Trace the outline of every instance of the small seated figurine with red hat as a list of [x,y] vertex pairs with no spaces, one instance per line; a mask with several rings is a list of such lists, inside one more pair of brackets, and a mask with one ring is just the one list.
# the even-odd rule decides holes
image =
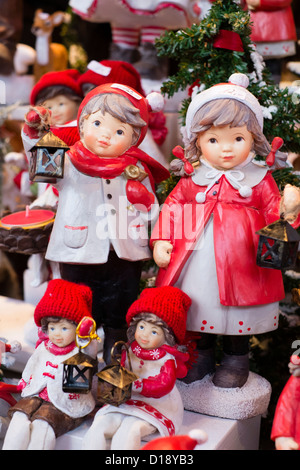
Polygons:
[[23,138],[27,135],[31,138],[35,138],[37,135],[42,136],[44,131],[43,126],[46,116],[52,132],[69,146],[74,144],[79,138],[76,121],[78,109],[83,97],[81,88],[78,82],[81,73],[74,69],[68,69],[63,71],[51,72],[45,73],[32,89],[30,97],[30,104],[32,108],[27,114],[25,120],[26,124],[23,130]]
[[92,294],[89,287],[75,284],[59,279],[50,281],[43,297],[35,308],[34,317],[35,323],[47,334],[47,338],[39,344],[25,366],[18,388],[21,393],[21,398],[9,411],[11,419],[4,441],[3,450],[52,450],[55,446],[56,438],[80,425],[88,414],[95,408],[95,402],[91,392],[86,394],[66,393],[62,391],[63,373],[63,362],[78,352],[78,348],[76,344],[76,330],[78,325],[84,317],[91,318]]
[[[155,184],[169,177],[169,172],[161,165],[138,147],[143,140],[147,131],[150,110],[158,110],[163,103],[162,96],[158,93],[151,93],[146,98],[132,88],[118,83],[100,85],[88,93],[81,103],[78,114],[78,126],[80,138],[65,155],[64,175],[55,185],[59,193],[58,207],[45,259],[59,264],[61,277],[69,281],[88,285],[93,291],[93,315],[98,327],[104,327],[104,361],[110,360],[110,351],[115,342],[126,338],[126,314],[129,307],[138,296],[141,271],[141,261],[151,259],[152,255],[148,245],[148,225],[158,217],[158,205],[155,193]],[[36,144],[35,139],[31,139],[31,148]]]
[[186,334],[186,320],[187,312],[191,304],[190,298],[178,288],[170,286],[155,288],[148,288],[143,290],[139,299],[132,304],[127,313],[126,320],[129,327],[127,332],[129,347],[128,351],[123,351],[121,362],[128,370],[131,363],[132,372],[139,378],[133,382],[131,398],[117,406],[109,404],[103,406],[96,414],[92,425],[83,439],[83,450],[97,450],[106,449],[106,439],[112,437],[111,449],[118,450],[136,450],[140,448],[142,438],[158,431],[161,436],[174,436],[181,428],[183,417],[183,405],[181,397],[176,385],[177,378],[183,378],[187,372],[187,363],[190,358],[188,353],[179,350],[175,345],[184,343]]

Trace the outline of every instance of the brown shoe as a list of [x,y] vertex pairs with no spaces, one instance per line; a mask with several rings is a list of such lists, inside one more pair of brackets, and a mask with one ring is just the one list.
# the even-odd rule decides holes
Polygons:
[[217,368],[212,381],[215,386],[225,388],[231,388],[242,387],[246,382],[248,378],[249,372],[249,354],[239,355],[229,355],[224,353],[221,363]]

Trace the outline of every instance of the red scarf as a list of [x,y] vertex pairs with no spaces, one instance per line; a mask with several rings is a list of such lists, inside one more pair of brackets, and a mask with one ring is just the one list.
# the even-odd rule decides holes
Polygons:
[[156,349],[149,349],[151,350],[144,349],[134,340],[131,344],[131,349],[134,354],[139,358],[143,360],[148,360],[152,361],[157,360],[163,357],[167,354],[173,355],[176,361],[176,374],[177,378],[182,378],[186,376],[187,372],[187,368],[185,364],[189,359],[189,354],[180,351],[176,348],[169,345],[165,344],[160,347]]
[[[71,148],[68,153],[71,162],[79,172],[92,177],[97,177],[107,179],[111,179],[120,176],[129,165],[136,165],[139,160],[141,162],[150,180],[153,192],[155,191],[155,184],[169,177],[169,172],[160,164],[150,157],[144,152],[138,148],[132,147],[122,155],[115,158],[111,158],[99,157],[90,151],[83,145],[82,141],[77,141]],[[126,194],[128,201],[142,211],[145,206],[148,212],[155,200],[154,195],[146,189],[146,187],[140,181],[128,179],[126,186]]]
[[45,340],[45,348],[51,353],[55,355],[64,355],[69,353],[74,349],[76,348],[76,344],[75,341],[74,341],[67,346],[65,347],[61,347],[57,346],[48,339],[49,340]]
[[77,141],[71,148],[68,154],[72,163],[78,171],[89,176],[110,179],[121,175],[127,166],[132,164],[136,165],[139,160],[141,162],[150,179],[151,183],[158,183],[168,178],[170,174],[163,166],[137,147],[132,147],[129,149],[122,155],[115,158],[105,158],[99,157],[86,148],[81,141]]

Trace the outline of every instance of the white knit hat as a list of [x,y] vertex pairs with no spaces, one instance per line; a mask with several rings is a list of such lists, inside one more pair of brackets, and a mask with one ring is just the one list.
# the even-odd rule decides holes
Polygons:
[[192,100],[188,108],[186,116],[185,132],[188,139],[191,139],[191,126],[195,113],[205,104],[213,100],[222,99],[233,99],[242,102],[251,109],[256,117],[261,129],[263,129],[263,114],[262,109],[256,97],[251,93],[247,89],[249,82],[247,75],[239,73],[235,73],[230,76],[228,83],[223,83],[215,85],[197,94]]

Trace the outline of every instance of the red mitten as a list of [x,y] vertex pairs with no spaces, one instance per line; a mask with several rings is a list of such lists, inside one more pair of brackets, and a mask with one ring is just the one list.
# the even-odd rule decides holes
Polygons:
[[81,320],[80,325],[78,331],[78,335],[81,337],[85,337],[89,336],[93,329],[94,323],[92,318],[88,317],[85,317]]
[[136,180],[127,180],[126,191],[128,201],[135,206],[137,210],[139,210],[143,212],[147,211],[148,213],[151,208],[151,205],[155,203],[155,198],[153,194],[149,191],[147,189],[142,183]]
[[50,127],[50,121],[51,111],[41,106],[36,106],[38,107],[31,108],[29,112],[25,115],[25,123],[23,129],[24,134],[28,136],[29,138],[34,139],[42,137],[45,133],[49,131]]

